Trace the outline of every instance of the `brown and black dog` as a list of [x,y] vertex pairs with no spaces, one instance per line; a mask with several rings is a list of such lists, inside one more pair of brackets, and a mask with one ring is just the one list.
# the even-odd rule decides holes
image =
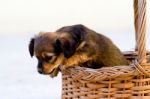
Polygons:
[[30,55],[32,56],[34,55],[37,57],[38,61],[38,70],[40,73],[47,74],[51,74],[52,77],[56,75],[58,73],[60,65],[64,65],[66,69],[67,67],[82,66],[97,69],[106,66],[110,66],[127,65],[128,63],[127,61],[119,49],[113,43],[110,39],[105,36],[94,31],[84,26],[79,24],[80,25],[75,25],[63,27],[54,32],[48,33],[50,32],[40,34],[37,36],[31,39],[29,46]]

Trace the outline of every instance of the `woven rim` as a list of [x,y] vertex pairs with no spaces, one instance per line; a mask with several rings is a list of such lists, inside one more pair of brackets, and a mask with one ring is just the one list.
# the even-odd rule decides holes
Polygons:
[[[68,70],[63,72],[64,74],[68,74],[72,76],[73,79],[78,80],[83,80],[89,82],[99,82],[103,80],[110,79],[114,79],[120,77],[135,76],[139,75],[140,74],[145,74],[149,76],[150,76],[150,64],[148,64],[144,66],[146,68],[142,69],[144,68],[141,69],[141,67],[139,64],[140,68],[139,66],[137,70],[134,65],[128,66],[119,66],[109,67],[105,67],[98,69],[94,69],[82,67],[69,68]],[[144,69],[144,73],[143,71]]]

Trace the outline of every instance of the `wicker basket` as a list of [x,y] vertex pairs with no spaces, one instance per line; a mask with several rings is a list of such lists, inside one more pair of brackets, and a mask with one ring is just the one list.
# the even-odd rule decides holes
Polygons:
[[127,52],[124,54],[127,59],[133,62],[129,65],[131,66],[122,66],[106,67],[98,69],[91,69],[83,67],[78,66],[74,68],[70,68],[66,70],[62,70],[62,83],[63,81],[62,88],[62,99],[150,99],[150,64],[145,60],[147,60],[147,56],[150,55],[150,53],[146,52],[146,0],[134,0],[135,22],[136,42],[137,43],[136,50],[135,52]]
[[[62,95],[62,99],[150,99],[150,76],[146,74],[150,73],[150,64],[147,63],[147,66],[145,63],[144,70],[145,71],[142,71],[140,65],[139,67],[132,64],[129,66],[120,66],[110,67],[98,69],[92,69],[81,67],[71,68],[67,70],[63,71],[62,81],[63,81]],[[125,55],[128,59],[133,60],[135,56],[136,57],[134,53],[130,54],[131,55],[125,54]]]

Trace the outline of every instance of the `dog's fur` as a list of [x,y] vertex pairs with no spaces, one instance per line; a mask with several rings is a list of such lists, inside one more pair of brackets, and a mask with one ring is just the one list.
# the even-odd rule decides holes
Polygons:
[[31,56],[35,55],[36,56],[38,60],[38,64],[39,72],[46,74],[53,74],[58,72],[58,68],[60,65],[64,65],[66,69],[67,67],[82,66],[92,68],[100,68],[104,66],[109,66],[126,65],[128,64],[127,60],[126,60],[121,52],[113,43],[110,39],[105,36],[101,34],[96,33],[95,31],[91,30],[86,27],[82,25],[72,25],[74,26],[69,26],[63,27],[57,30],[56,32],[52,33],[48,33],[40,34],[36,37],[32,38],[30,43],[29,45],[29,49]]

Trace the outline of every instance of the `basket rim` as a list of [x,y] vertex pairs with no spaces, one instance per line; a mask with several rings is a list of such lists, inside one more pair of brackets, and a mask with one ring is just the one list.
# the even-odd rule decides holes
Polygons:
[[[138,61],[137,63],[133,63],[129,65],[112,66],[108,67],[103,67],[98,69],[94,69],[85,67],[82,67],[78,66],[65,69],[66,68],[61,68],[61,72],[65,75],[69,75],[72,76],[73,79],[78,80],[82,80],[90,82],[99,82],[99,81],[111,79],[115,79],[119,77],[125,77],[130,76],[145,75],[150,76],[150,63],[148,63],[142,64],[142,66],[138,64]],[[127,55],[131,56],[135,56],[133,57],[137,56],[137,52],[135,51],[127,51],[122,53],[124,53],[124,55],[129,56]],[[147,55],[150,55],[150,52],[147,52]],[[64,65],[63,67],[65,67]],[[138,67],[139,66],[141,67]]]

